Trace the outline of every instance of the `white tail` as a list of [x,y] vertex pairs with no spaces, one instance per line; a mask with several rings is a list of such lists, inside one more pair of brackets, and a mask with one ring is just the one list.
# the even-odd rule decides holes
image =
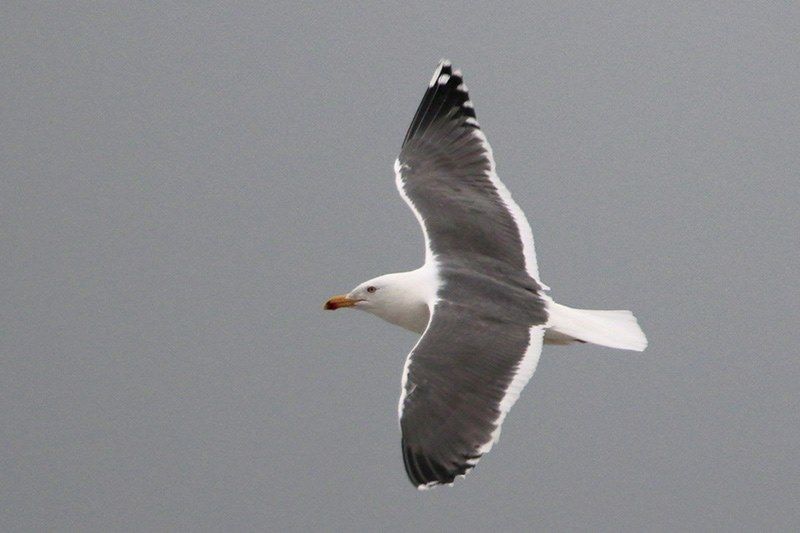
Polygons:
[[596,310],[574,309],[548,300],[549,328],[545,334],[545,342],[552,344],[568,344],[574,342],[586,342],[614,348],[642,351],[647,347],[647,340],[636,319],[630,311],[624,310]]

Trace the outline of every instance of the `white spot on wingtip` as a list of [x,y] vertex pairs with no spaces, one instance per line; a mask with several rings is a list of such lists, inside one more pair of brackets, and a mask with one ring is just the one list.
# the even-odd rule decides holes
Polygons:
[[429,87],[433,87],[435,84],[441,73],[442,68],[447,67],[451,65],[450,61],[446,60],[447,59],[442,59],[439,64],[435,70],[433,75],[429,83]]
[[466,108],[474,109],[474,105],[470,100],[466,100],[462,105]]
[[477,127],[479,126],[479,124],[476,119],[472,117],[469,117],[464,121],[468,124],[473,125]]
[[460,69],[456,69],[453,73],[453,75],[460,77],[462,76],[462,71]]
[[438,79],[438,84],[440,85],[444,85],[449,81],[450,77],[450,75],[446,74],[442,74]]

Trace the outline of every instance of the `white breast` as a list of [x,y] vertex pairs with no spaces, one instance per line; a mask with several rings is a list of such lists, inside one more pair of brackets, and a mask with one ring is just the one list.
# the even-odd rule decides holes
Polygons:
[[390,323],[411,331],[422,334],[427,326],[429,315],[428,304],[422,301],[417,302],[391,302],[381,306],[369,309],[367,310]]

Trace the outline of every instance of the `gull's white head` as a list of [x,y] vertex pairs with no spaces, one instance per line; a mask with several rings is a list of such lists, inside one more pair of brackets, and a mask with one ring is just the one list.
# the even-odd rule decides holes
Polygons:
[[371,312],[403,303],[414,299],[413,281],[408,278],[409,272],[383,275],[364,282],[358,285],[347,294],[334,296],[325,303],[325,309],[332,310],[347,307],[352,307]]
[[374,278],[360,284],[348,293],[331,297],[324,305],[325,310],[333,310],[351,307],[369,312],[393,324],[418,332],[423,331],[428,322],[430,296],[431,290],[429,277],[419,270],[416,271],[388,274]]

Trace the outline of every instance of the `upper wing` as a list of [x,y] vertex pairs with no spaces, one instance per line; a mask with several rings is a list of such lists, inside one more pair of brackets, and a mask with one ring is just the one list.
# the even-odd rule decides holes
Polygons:
[[534,372],[542,348],[543,330],[542,325],[528,326],[523,320],[513,321],[498,320],[471,307],[442,299],[436,306],[427,330],[409,356],[405,373],[401,402],[402,450],[406,471],[412,483],[419,488],[452,483],[457,476],[466,474],[497,440],[503,420]]
[[426,262],[434,257],[449,256],[461,262],[474,261],[480,263],[488,258],[513,270],[524,271],[540,285],[532,233],[526,218],[496,174],[492,151],[475,117],[474,109],[459,71],[453,71],[449,62],[443,61],[437,68],[406,135],[399,157],[395,165],[397,187],[421,223],[426,239]]
[[448,61],[440,63],[406,135],[395,169],[397,188],[421,223],[426,243],[426,264],[436,269],[439,286],[428,327],[406,361],[399,407],[404,463],[411,482],[421,488],[452,481],[472,468],[498,437],[502,421],[535,369],[541,350],[546,311],[537,291],[540,287],[531,230],[523,214],[497,176],[490,147],[475,118],[474,110],[459,71],[453,71]]

